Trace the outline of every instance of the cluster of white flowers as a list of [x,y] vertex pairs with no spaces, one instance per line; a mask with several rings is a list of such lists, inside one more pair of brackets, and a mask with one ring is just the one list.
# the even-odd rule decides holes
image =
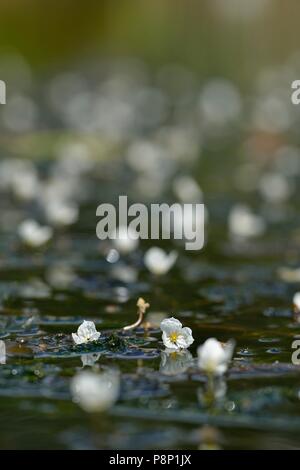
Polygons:
[[[170,369],[170,358],[179,362],[179,369],[183,369],[186,365],[188,361],[186,357],[183,359],[182,355],[171,354],[181,352],[189,348],[193,344],[194,340],[191,329],[187,327],[183,327],[180,321],[172,317],[162,321],[160,327],[162,331],[162,339],[166,350],[162,357],[161,369]],[[234,347],[234,341],[230,340],[228,343],[224,344],[213,338],[209,338],[203,345],[198,347],[197,351],[198,359],[198,365],[201,370],[209,375],[221,375],[225,373],[232,358]],[[174,363],[173,366],[172,370],[174,370]]]
[[[41,180],[37,165],[24,159],[12,158],[5,159],[0,162],[0,191],[10,194],[19,202],[32,203],[38,208],[39,215],[46,221],[47,225],[41,226],[38,221],[30,217],[19,222],[18,233],[21,242],[30,248],[37,249],[49,242],[53,237],[55,227],[65,227],[75,223],[78,219],[79,213],[79,204],[83,191],[80,178],[83,169],[81,164],[82,158],[78,160],[78,146],[85,147],[84,144],[73,143],[70,148],[65,145],[52,166],[49,175]],[[88,152],[88,148],[80,149],[81,154]]]
[[[73,378],[71,385],[71,391],[74,401],[80,405],[86,412],[99,412],[111,408],[118,398],[120,387],[120,378],[116,372],[108,372],[100,374],[93,371],[82,371]],[[192,364],[193,358],[188,349],[194,342],[192,331],[189,327],[184,327],[180,321],[172,317],[161,321],[162,338],[165,349],[161,354],[160,372],[165,375],[173,375],[184,373]],[[223,344],[213,338],[209,338],[204,344],[197,349],[198,359],[198,367],[209,376],[222,376],[227,370],[233,354],[234,346],[233,340]],[[76,333],[72,333],[72,337],[76,345],[86,344],[97,341],[101,334],[96,328],[93,321],[83,321]],[[101,355],[96,352],[81,356],[83,366],[93,367]],[[144,314],[149,305],[141,297],[137,303],[139,312]],[[3,348],[0,342],[0,356]]]

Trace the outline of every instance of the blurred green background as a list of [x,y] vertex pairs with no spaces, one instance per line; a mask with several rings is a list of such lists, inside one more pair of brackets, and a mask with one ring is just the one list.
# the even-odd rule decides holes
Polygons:
[[297,0],[290,0],[284,3],[279,0],[135,0],[128,1],[94,0],[79,1],[68,0],[2,0],[0,6],[0,51],[5,54],[18,52],[35,68],[42,71],[59,67],[78,59],[101,56],[139,56],[154,64],[160,64],[166,62],[181,62],[193,68],[204,76],[221,75],[247,84],[251,84],[251,78],[263,67],[284,61],[289,55],[298,50],[299,43],[298,24],[300,5]]

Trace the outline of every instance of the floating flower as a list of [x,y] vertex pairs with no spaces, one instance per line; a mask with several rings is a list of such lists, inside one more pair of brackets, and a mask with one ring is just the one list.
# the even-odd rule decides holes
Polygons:
[[115,279],[116,279],[126,284],[134,283],[137,281],[138,275],[138,270],[134,267],[127,265],[119,265],[121,264],[113,266],[113,267],[111,271],[111,276]]
[[11,183],[13,194],[19,199],[23,201],[28,201],[34,198],[38,195],[39,189],[39,182],[37,174],[34,167],[26,167],[13,175]]
[[160,372],[166,375],[170,376],[180,374],[185,372],[189,368],[192,363],[192,356],[190,352],[185,350],[176,351],[167,349],[161,352]]
[[234,349],[235,344],[232,340],[225,344],[220,342],[214,338],[208,338],[202,346],[198,347],[197,353],[198,355],[198,365],[201,370],[208,374],[213,375],[221,375],[227,371],[229,362],[231,361]]
[[77,334],[73,333],[72,332],[72,337],[74,341],[77,345],[83,344],[95,341],[97,341],[100,336],[101,333],[97,331],[95,325],[93,321],[86,321],[84,320],[82,324],[78,327]]
[[280,279],[285,282],[290,283],[299,283],[300,281],[300,268],[291,268],[282,266],[278,268],[277,273]]
[[6,364],[6,346],[4,341],[2,340],[0,340],[0,364]]
[[120,382],[119,375],[114,371],[105,372],[100,374],[88,371],[81,371],[72,379],[71,386],[71,392],[73,397],[73,401],[79,404],[86,412],[99,412],[110,408],[117,401],[120,390]]
[[261,216],[254,214],[248,206],[242,204],[238,204],[231,209],[228,221],[229,226],[229,230],[232,235],[236,237],[248,238],[260,236],[264,233],[266,229],[266,225],[265,221]]
[[118,252],[122,254],[127,254],[137,249],[139,242],[138,237],[138,233],[134,230],[129,227],[124,226],[120,226],[112,235],[113,239],[113,243]]
[[41,246],[45,244],[51,239],[53,235],[53,231],[51,227],[45,226],[41,226],[38,222],[34,220],[30,219],[23,221],[20,225],[18,229],[18,233],[22,241],[27,245],[31,247],[36,248]]
[[76,280],[76,275],[72,268],[67,264],[63,260],[62,262],[58,262],[48,268],[46,272],[46,279],[48,284],[58,290],[62,290],[69,289]]
[[175,263],[177,258],[177,253],[174,251],[168,254],[160,248],[156,247],[152,247],[145,253],[144,260],[145,265],[150,272],[156,275],[162,275],[167,273],[172,267]]
[[162,321],[160,327],[163,333],[162,335],[162,339],[165,346],[167,348],[174,351],[174,350],[187,349],[194,341],[192,334],[192,330],[187,327],[183,327],[180,321],[172,317]]
[[45,207],[46,217],[50,223],[56,226],[66,226],[74,224],[78,219],[79,211],[77,206],[65,202],[60,200],[54,200],[47,203]]

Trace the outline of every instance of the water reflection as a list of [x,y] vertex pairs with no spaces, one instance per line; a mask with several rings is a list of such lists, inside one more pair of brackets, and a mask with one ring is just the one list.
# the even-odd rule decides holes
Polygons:
[[185,350],[177,351],[167,349],[161,352],[160,373],[171,376],[181,374],[187,371],[190,366],[192,365],[193,359],[192,355],[189,351]]

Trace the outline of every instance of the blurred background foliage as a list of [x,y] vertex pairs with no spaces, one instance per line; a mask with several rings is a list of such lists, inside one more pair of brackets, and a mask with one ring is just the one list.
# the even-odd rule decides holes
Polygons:
[[30,65],[41,71],[59,67],[75,60],[91,57],[138,56],[155,65],[166,62],[179,62],[187,65],[204,76],[217,75],[236,80],[242,84],[249,85],[253,76],[263,67],[283,61],[298,49],[298,22],[300,6],[297,0],[282,1],[276,0],[135,0],[128,1],[92,0],[83,1],[64,0],[1,0],[0,9],[0,52],[4,55],[14,53],[21,54]]

